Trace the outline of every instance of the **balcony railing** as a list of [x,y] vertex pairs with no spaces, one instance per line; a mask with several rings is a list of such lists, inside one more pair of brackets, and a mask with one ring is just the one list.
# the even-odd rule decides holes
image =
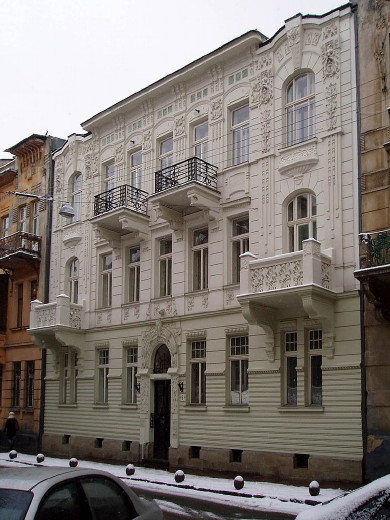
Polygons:
[[0,259],[15,254],[19,253],[31,255],[35,257],[35,258],[40,257],[41,251],[41,237],[37,236],[37,235],[25,232],[17,232],[8,236],[7,236],[0,239]]
[[155,173],[155,192],[157,193],[171,188],[190,183],[195,182],[211,188],[216,189],[217,185],[217,168],[203,160],[196,157],[194,157],[161,169]]
[[122,185],[95,196],[94,209],[94,215],[98,216],[111,211],[121,208],[127,208],[140,213],[147,214],[147,199],[148,193],[144,191],[129,185]]
[[363,268],[378,267],[390,264],[390,230],[377,231],[370,233],[360,233],[360,267]]

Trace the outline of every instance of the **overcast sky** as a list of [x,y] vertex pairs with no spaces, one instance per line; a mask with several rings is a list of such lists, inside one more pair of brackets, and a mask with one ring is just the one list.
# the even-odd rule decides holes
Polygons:
[[334,0],[324,0],[314,3],[310,0],[63,0],[0,0],[0,158],[12,157],[3,151],[34,133],[52,135],[64,138],[73,133],[83,132],[80,124],[99,112],[159,79],[252,29],[257,29],[269,38],[284,24],[284,20],[296,14],[323,14],[345,3]]

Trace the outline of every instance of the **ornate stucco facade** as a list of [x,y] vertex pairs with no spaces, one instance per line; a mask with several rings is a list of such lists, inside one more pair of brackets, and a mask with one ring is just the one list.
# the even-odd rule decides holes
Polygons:
[[[269,40],[257,31],[249,32],[84,122],[85,135],[72,135],[64,147],[55,154],[55,168],[50,303],[33,302],[30,331],[36,343],[47,350],[44,450],[48,453],[142,462],[162,460],[175,467],[242,472],[273,478],[360,481],[362,460],[359,297],[354,272],[358,264],[357,150],[354,18],[349,5],[320,17],[297,15]],[[71,202],[76,214],[67,218],[57,213],[63,201]]]

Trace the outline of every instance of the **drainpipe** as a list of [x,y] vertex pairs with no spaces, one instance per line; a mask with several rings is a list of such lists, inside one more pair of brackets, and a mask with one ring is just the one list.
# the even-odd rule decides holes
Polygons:
[[[357,139],[358,161],[358,225],[359,233],[362,233],[362,205],[361,182],[362,175],[361,156],[361,146],[360,142],[361,128],[360,84],[359,53],[359,30],[358,3],[352,5],[352,11],[354,15],[355,35],[355,55],[356,77],[356,92],[357,114]],[[367,403],[366,380],[366,372],[365,355],[366,347],[365,343],[364,310],[364,293],[361,288],[359,291],[360,301],[360,322],[361,344],[361,405],[362,427],[362,444],[363,448],[362,471],[363,482],[366,483],[366,465],[367,443]]]

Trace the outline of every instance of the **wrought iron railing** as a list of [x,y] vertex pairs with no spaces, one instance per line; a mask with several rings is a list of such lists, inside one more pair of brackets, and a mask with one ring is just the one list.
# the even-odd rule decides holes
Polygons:
[[37,236],[37,235],[25,232],[17,232],[15,233],[0,239],[0,259],[5,257],[19,252],[34,255],[34,257],[40,257],[41,251],[41,237]]
[[360,234],[360,258],[361,268],[375,267],[390,264],[390,229],[386,230]]
[[181,185],[193,182],[196,182],[211,188],[216,189],[217,185],[217,168],[203,160],[196,157],[194,157],[161,169],[155,173],[155,191],[156,193]]
[[98,216],[113,210],[124,207],[138,212],[146,214],[147,210],[147,199],[148,193],[144,191],[129,185],[122,185],[95,196],[94,209],[94,215]]

